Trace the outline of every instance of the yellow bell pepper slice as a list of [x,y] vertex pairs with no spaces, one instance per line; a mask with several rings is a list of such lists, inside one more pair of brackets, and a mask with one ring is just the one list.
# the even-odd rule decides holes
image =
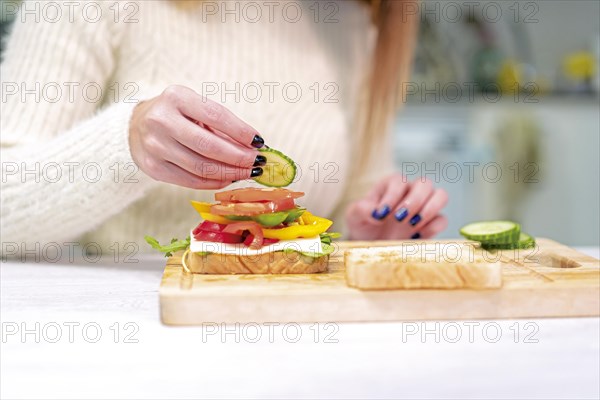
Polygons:
[[264,237],[273,239],[290,240],[302,237],[307,238],[316,236],[326,231],[333,223],[332,221],[324,218],[315,216],[307,211],[305,211],[300,218],[304,224],[300,225],[290,226],[285,228],[275,229],[263,229]]
[[221,224],[230,224],[236,222],[240,222],[238,221],[230,220],[224,217],[208,213],[200,213],[200,215],[204,220]]
[[190,201],[194,209],[200,214],[201,218],[207,221],[213,222],[221,224],[229,224],[237,221],[230,220],[224,217],[212,214],[210,212],[211,203],[194,201]]
[[200,202],[191,200],[190,202],[194,209],[199,213],[210,213],[210,208],[212,204],[207,202]]

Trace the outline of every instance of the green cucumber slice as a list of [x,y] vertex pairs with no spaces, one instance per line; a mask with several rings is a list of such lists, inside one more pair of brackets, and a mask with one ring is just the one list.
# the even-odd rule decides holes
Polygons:
[[297,207],[290,210],[278,212],[261,214],[252,216],[226,215],[224,217],[230,220],[237,221],[247,221],[252,220],[256,222],[265,227],[271,227],[279,225],[284,222],[287,223],[295,221],[299,217],[304,213],[305,209],[301,207]]
[[258,151],[267,158],[266,165],[262,167],[263,171],[262,175],[253,179],[258,183],[270,187],[286,187],[294,181],[296,174],[296,166],[294,161],[279,151],[271,148],[263,148]]
[[508,242],[513,238],[520,233],[520,225],[510,221],[487,221],[483,222],[477,222],[466,225],[459,230],[460,234],[471,240],[483,242],[499,242],[503,243]]
[[488,244],[510,244],[515,243],[519,241],[521,232],[519,231],[514,231],[514,232],[508,235],[496,238],[496,239],[483,240],[481,243]]
[[283,212],[278,212],[263,214],[256,215],[251,217],[254,221],[265,227],[271,227],[279,225],[283,222],[288,218],[288,212],[287,211]]
[[306,209],[302,207],[295,207],[297,208],[288,211],[288,215],[286,219],[282,222],[289,223],[293,222],[297,219],[303,214]]
[[239,221],[246,221],[251,220],[251,217],[247,216],[231,215],[225,215],[224,217],[230,220]]
[[527,249],[535,247],[535,239],[529,235],[525,233],[520,233],[520,237],[519,237],[518,241],[511,243],[482,243],[482,248],[489,250],[499,250],[522,249]]

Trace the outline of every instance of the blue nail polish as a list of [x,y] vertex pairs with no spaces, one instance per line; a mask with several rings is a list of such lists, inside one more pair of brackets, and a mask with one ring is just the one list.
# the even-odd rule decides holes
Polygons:
[[414,226],[421,221],[422,217],[418,214],[417,214],[411,218],[409,222],[410,224],[410,225]]
[[420,233],[416,232],[418,233],[416,233],[410,237],[412,238],[410,239],[419,239],[421,237]]
[[403,207],[396,211],[395,216],[396,220],[401,222],[402,221],[407,217],[408,213],[408,209]]
[[388,215],[390,211],[390,207],[387,205],[383,205],[378,211],[377,209],[373,210],[372,215],[373,218],[379,220],[380,220],[384,218]]

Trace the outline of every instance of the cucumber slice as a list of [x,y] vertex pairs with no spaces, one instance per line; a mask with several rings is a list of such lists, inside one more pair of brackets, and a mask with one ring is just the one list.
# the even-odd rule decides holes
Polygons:
[[486,244],[510,244],[515,243],[519,241],[521,232],[520,231],[516,231],[506,236],[500,237],[496,239],[485,240],[481,241],[481,243]]
[[482,243],[482,248],[489,250],[499,250],[522,249],[527,249],[535,247],[535,239],[529,235],[525,233],[520,233],[518,241],[511,243]]
[[297,219],[303,214],[306,209],[302,207],[295,207],[297,208],[288,211],[289,213],[287,217],[284,221],[285,223],[289,223],[293,222]]
[[230,220],[237,221],[247,221],[252,219],[248,216],[230,215],[225,215],[224,217]]
[[282,223],[289,223],[294,221],[301,216],[304,212],[306,208],[299,207],[290,210],[279,212],[260,214],[252,216],[226,215],[224,217],[230,220],[237,221],[248,221],[252,220],[256,222],[265,227],[271,227],[279,225]]
[[501,243],[508,243],[511,239],[520,234],[520,225],[510,221],[486,221],[484,222],[477,222],[466,225],[460,229],[459,233],[468,239],[476,241],[492,243],[498,242]]
[[295,162],[279,151],[271,148],[263,148],[258,151],[267,158],[266,165],[262,167],[264,173],[260,176],[253,179],[258,183],[270,187],[283,187],[287,186],[293,182],[296,175],[296,167]]
[[286,220],[288,216],[288,212],[286,211],[284,212],[279,212],[263,214],[256,215],[251,217],[254,221],[265,227],[272,227],[276,226],[280,224]]

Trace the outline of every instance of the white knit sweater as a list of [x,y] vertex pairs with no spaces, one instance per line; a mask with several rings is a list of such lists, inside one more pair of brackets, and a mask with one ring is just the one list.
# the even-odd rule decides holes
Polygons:
[[[360,176],[349,176],[351,138],[356,132],[355,114],[372,53],[375,35],[367,6],[360,2],[341,1],[325,9],[330,2],[258,2],[262,16],[243,2],[205,2],[198,6],[179,8],[169,1],[105,1],[77,7],[62,5],[60,17],[43,2],[25,2],[16,20],[1,66],[2,84],[1,135],[2,154],[1,227],[3,252],[7,243],[16,243],[20,250],[43,249],[49,243],[97,243],[103,250],[117,243],[122,248],[130,242],[142,243],[144,234],[154,235],[161,240],[186,236],[198,219],[188,200],[212,200],[213,192],[195,191],[154,181],[134,166],[128,144],[128,126],[132,110],[139,101],[155,96],[171,84],[185,85],[223,104],[258,130],[269,146],[279,149],[299,163],[301,177],[290,187],[307,193],[299,202],[316,214],[335,218],[339,224],[346,201],[362,196],[367,187],[391,168],[391,149],[381,149],[378,164]],[[235,183],[231,188],[255,185],[251,181]],[[94,22],[100,4],[100,20]]]

